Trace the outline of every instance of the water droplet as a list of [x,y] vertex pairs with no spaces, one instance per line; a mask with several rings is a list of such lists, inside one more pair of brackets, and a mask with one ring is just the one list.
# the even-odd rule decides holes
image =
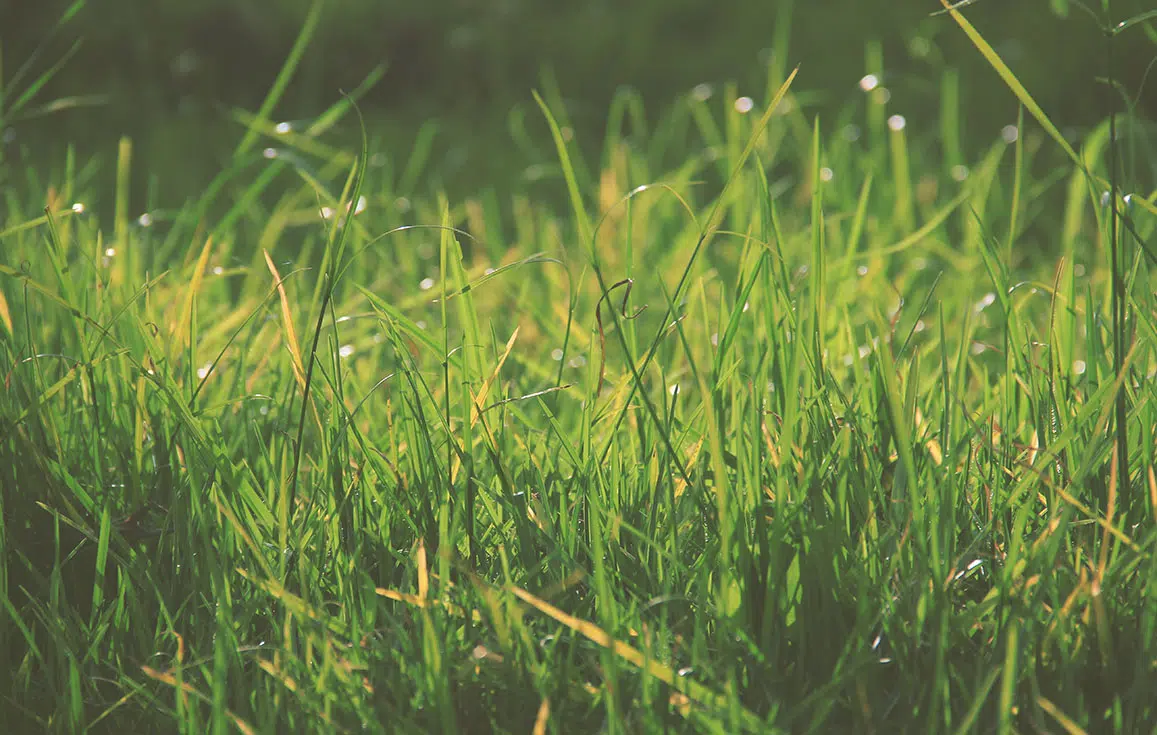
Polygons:
[[83,214],[86,210],[86,206],[81,202],[76,202],[71,207],[72,211],[78,214]]
[[880,82],[879,78],[874,74],[868,74],[860,79],[859,84],[860,88],[865,92],[869,92],[877,88]]
[[347,358],[354,353],[354,348],[351,344],[342,345],[339,349],[339,354],[341,358]]
[[872,92],[872,102],[879,105],[887,104],[891,98],[891,93],[888,88],[880,87]]
[[668,392],[673,396],[677,395],[680,389],[679,384],[673,384],[668,387]]
[[861,131],[859,127],[850,123],[843,128],[842,133],[844,139],[850,142],[854,142],[860,139],[861,135]]
[[1003,127],[1001,132],[1001,136],[1004,141],[1009,144],[1016,142],[1019,137],[1019,130],[1017,126],[1011,124]]
[[834,178],[834,173],[832,169],[828,167],[823,167],[820,171],[820,179],[825,182],[829,182]]
[[398,211],[403,213],[408,212],[411,208],[411,201],[406,197],[398,197],[394,203],[395,207]]
[[116,252],[115,248],[110,247],[105,250],[105,256],[110,258],[115,256]]
[[215,275],[221,275],[225,272],[222,266],[216,266],[212,269],[212,273]]
[[691,94],[694,100],[701,102],[705,101],[711,97],[714,91],[711,84],[704,83],[700,83],[693,88]]
[[969,174],[969,170],[967,166],[961,164],[957,164],[951,168],[951,176],[955,181],[962,182],[968,178]]
[[753,109],[754,105],[752,98],[745,96],[739,98],[735,101],[734,106],[735,110],[741,114],[745,114],[749,112]]
[[585,365],[587,361],[585,357],[580,355],[571,359],[568,363],[569,367],[574,368],[579,368]]
[[869,271],[868,267],[864,265],[857,266],[857,274],[862,277],[867,275]]
[[150,227],[153,223],[153,218],[151,214],[146,212],[141,215],[138,219],[138,224],[142,227]]
[[552,359],[556,361],[561,361],[564,355],[563,351],[564,350],[557,348],[551,351],[551,355]]
[[276,125],[274,129],[277,134],[286,134],[292,131],[292,124],[288,122],[281,122]]
[[896,114],[889,117],[887,123],[889,128],[893,131],[898,132],[903,130],[906,126],[906,120],[902,115]]
[[433,287],[435,282],[433,278],[428,277],[423,279],[422,279],[419,285],[420,289],[424,291],[428,291]]
[[211,363],[207,363],[201,367],[197,371],[197,375],[198,379],[205,379],[208,375],[212,367]]
[[268,147],[263,150],[263,156],[267,159],[275,159],[278,155],[277,149],[270,147]]
[[1075,360],[1073,364],[1073,372],[1078,375],[1083,375],[1087,369],[1087,365],[1085,361],[1081,360]]
[[996,294],[992,292],[987,292],[974,306],[974,313],[979,313],[995,302],[996,298]]

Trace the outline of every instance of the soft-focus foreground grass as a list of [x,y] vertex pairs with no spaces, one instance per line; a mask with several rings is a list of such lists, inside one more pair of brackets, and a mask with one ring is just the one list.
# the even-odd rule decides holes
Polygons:
[[213,188],[180,211],[135,213],[126,193],[133,146],[122,144],[114,215],[103,226],[82,204],[115,177],[69,155],[52,175],[8,170],[0,235],[1,707],[12,730],[320,732],[637,732],[654,730],[880,732],[1138,731],[1157,717],[1155,569],[1157,305],[1152,278],[1153,197],[1102,195],[1131,179],[1108,174],[1112,154],[1134,163],[1149,155],[1137,122],[1123,115],[1115,154],[1105,122],[1070,156],[1023,91],[1024,119],[977,160],[961,160],[952,75],[943,78],[939,131],[907,131],[878,89],[830,120],[817,120],[785,67],[773,65],[761,100],[701,88],[650,126],[628,94],[611,108],[601,160],[572,160],[564,109],[546,95],[560,163],[544,162],[551,202],[570,196],[569,211],[494,191],[460,202],[406,200],[423,155],[395,166],[327,147],[322,130],[353,108],[339,107],[312,128],[285,133],[257,120]]

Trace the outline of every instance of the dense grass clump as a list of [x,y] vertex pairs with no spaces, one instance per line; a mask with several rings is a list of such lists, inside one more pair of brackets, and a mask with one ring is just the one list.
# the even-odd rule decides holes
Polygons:
[[267,122],[288,74],[248,124],[230,165],[197,202],[138,215],[129,199],[132,141],[122,142],[107,222],[89,210],[115,177],[68,154],[50,175],[7,169],[0,226],[0,710],[14,731],[469,732],[886,732],[1139,731],[1157,718],[1157,607],[1152,604],[1157,568],[1157,307],[1154,196],[1132,190],[1149,150],[1144,126],[1128,114],[1108,119],[1074,150],[965,18],[951,14],[1013,91],[1022,116],[972,161],[961,147],[953,74],[944,76],[938,134],[911,131],[878,89],[878,53],[870,50],[864,97],[827,122],[810,109],[794,72],[773,61],[761,100],[701,87],[652,124],[629,92],[615,99],[598,162],[579,160],[559,100],[538,98],[559,157],[543,164],[541,200],[489,191],[461,202],[408,198],[422,156],[397,164],[329,147],[324,134],[354,111],[349,98],[303,129]]

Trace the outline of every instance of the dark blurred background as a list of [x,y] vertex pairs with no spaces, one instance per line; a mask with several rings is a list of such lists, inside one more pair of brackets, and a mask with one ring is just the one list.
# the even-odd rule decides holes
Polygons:
[[[387,73],[362,102],[374,145],[387,154],[404,155],[422,124],[434,120],[439,126],[426,184],[462,193],[517,177],[532,155],[511,140],[510,115],[522,111],[532,135],[547,136],[529,95],[550,75],[557,83],[581,142],[595,147],[614,90],[628,84],[642,92],[650,116],[697,84],[736,81],[740,92],[761,99],[771,53],[802,67],[795,89],[809,92],[817,112],[844,104],[857,93],[868,41],[881,42],[892,107],[934,136],[940,74],[947,66],[960,69],[967,147],[983,148],[1016,116],[1016,102],[949,17],[932,15],[942,6],[935,0],[758,0],[328,0],[316,34],[274,118],[287,120],[313,118],[382,63]],[[51,160],[70,141],[87,155],[111,155],[121,134],[134,138],[138,162],[163,175],[159,197],[179,198],[197,193],[221,166],[242,130],[227,114],[232,107],[256,110],[281,66],[308,11],[310,0],[90,0],[64,25],[53,30],[70,3],[63,0],[0,0],[1,83],[39,49],[31,74],[48,69],[80,42],[64,70],[37,94],[40,101],[97,94],[99,103],[9,124],[4,145],[34,159]],[[1061,0],[979,0],[964,10],[1061,127],[1075,135],[1104,116],[1107,96],[1096,78],[1104,74],[1104,40],[1093,17]],[[1117,72],[1152,120],[1157,96],[1142,83],[1157,50],[1149,27],[1124,33],[1117,50]],[[1112,10],[1115,21],[1151,9],[1153,0],[1114,0]],[[777,33],[790,15],[789,47],[773,48]],[[356,132],[342,126],[351,143]]]

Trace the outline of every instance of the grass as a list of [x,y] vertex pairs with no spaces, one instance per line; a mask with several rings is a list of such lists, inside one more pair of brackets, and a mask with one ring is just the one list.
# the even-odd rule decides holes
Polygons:
[[[1141,122],[1128,112],[1107,120],[1074,150],[960,13],[952,15],[1021,101],[1020,125],[965,165],[948,72],[936,136],[907,128],[883,95],[873,93],[823,119],[782,60],[772,64],[761,101],[740,100],[735,89],[697,90],[649,125],[629,92],[615,99],[599,161],[580,159],[556,91],[537,98],[559,154],[541,201],[489,191],[460,202],[406,198],[421,155],[398,171],[326,144],[325,128],[357,124],[345,102],[311,132],[279,134],[268,120],[297,56],[245,131],[232,164],[200,199],[173,212],[135,217],[127,191],[134,145],[123,140],[115,176],[67,155],[52,173],[7,170],[0,235],[0,599],[1,709],[11,730],[114,731],[891,732],[1144,731],[1156,717],[1157,610],[1152,603],[1157,533],[1157,297],[1152,280],[1155,195],[1130,194],[1152,153]],[[111,222],[85,206],[115,179]],[[880,74],[879,51],[870,46],[864,74]]]

